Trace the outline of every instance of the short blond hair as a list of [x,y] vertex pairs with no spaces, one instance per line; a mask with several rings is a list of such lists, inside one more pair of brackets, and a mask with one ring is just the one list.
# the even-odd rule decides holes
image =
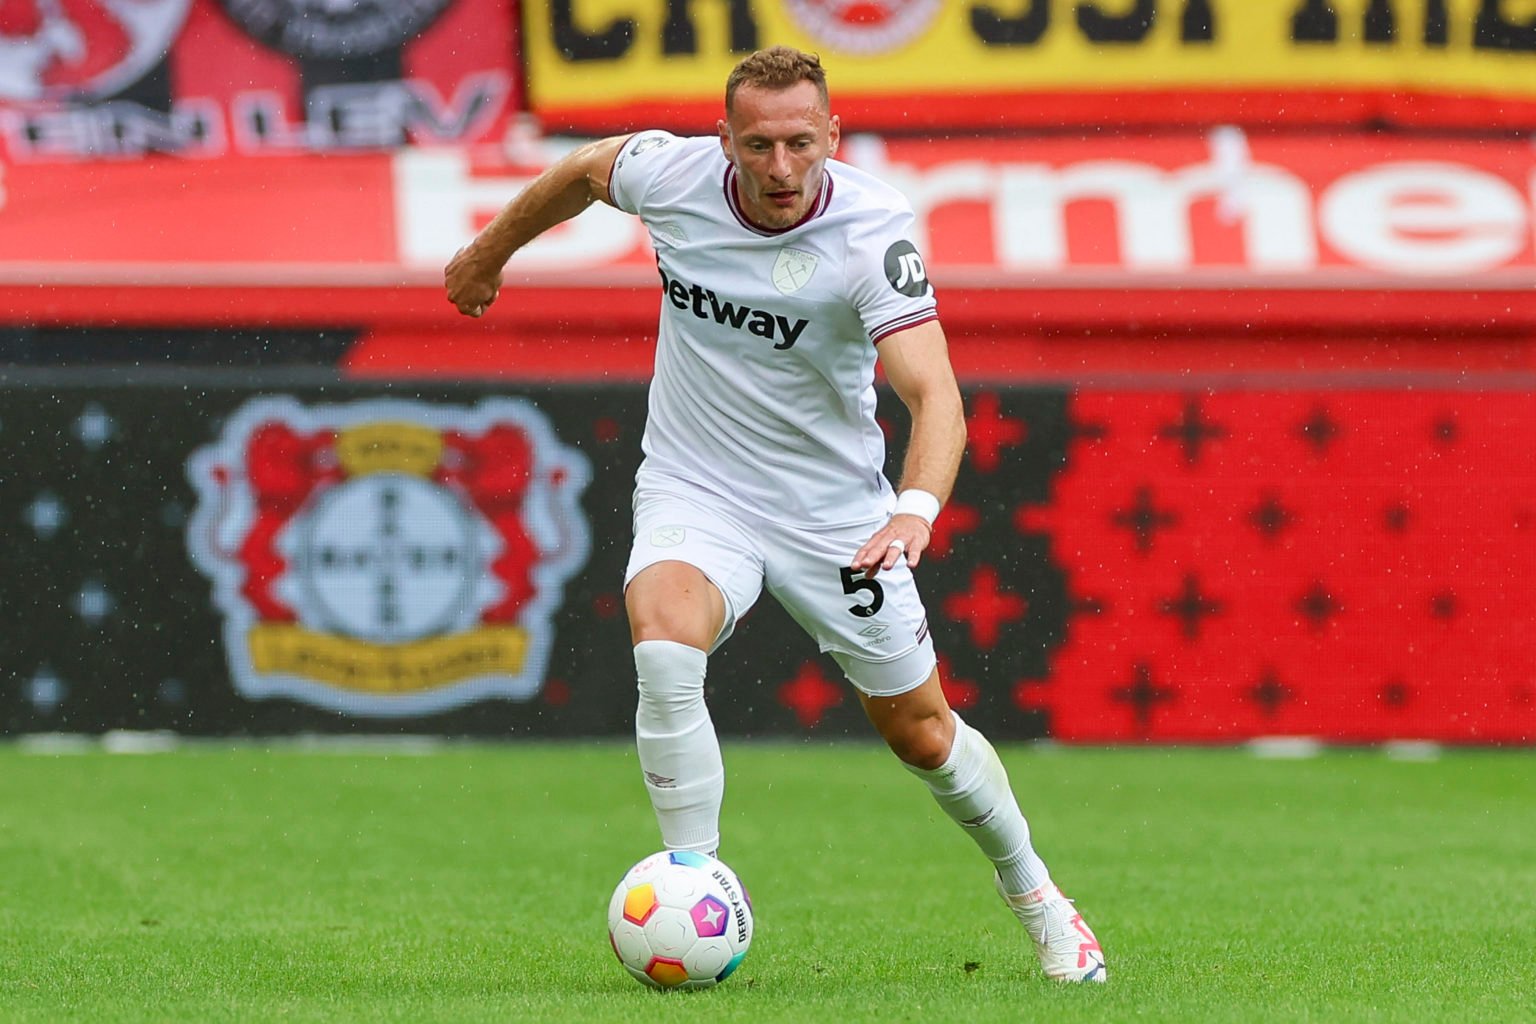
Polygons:
[[725,92],[725,108],[728,116],[732,109],[734,97],[739,87],[746,86],[774,90],[787,89],[803,81],[811,82],[817,88],[823,107],[829,107],[829,97],[825,73],[818,55],[779,45],[757,51],[741,60],[728,76]]

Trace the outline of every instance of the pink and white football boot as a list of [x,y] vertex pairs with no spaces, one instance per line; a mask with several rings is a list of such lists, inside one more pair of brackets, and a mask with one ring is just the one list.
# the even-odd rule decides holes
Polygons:
[[994,878],[997,891],[1022,924],[1033,943],[1044,972],[1049,977],[1066,982],[1106,982],[1107,970],[1104,954],[1092,931],[1072,903],[1054,883],[1049,882],[1032,892],[1020,895],[1010,895],[1003,890],[1000,878]]

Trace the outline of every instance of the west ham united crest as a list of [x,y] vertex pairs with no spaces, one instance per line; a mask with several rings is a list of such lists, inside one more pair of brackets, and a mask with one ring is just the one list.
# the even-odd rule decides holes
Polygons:
[[307,407],[290,398],[260,398],[233,414],[216,442],[192,455],[188,471],[200,501],[189,523],[189,545],[195,562],[214,582],[232,676],[239,691],[252,698],[285,697],[356,715],[391,716],[433,713],[489,697],[526,701],[541,688],[564,586],[586,561],[590,533],[577,501],[591,474],[586,458],[557,439],[544,415],[527,402],[491,399],[470,408],[385,400]]
[[796,293],[809,282],[819,263],[819,257],[815,254],[792,248],[783,248],[778,252],[771,274],[771,279],[775,286],[782,294],[789,295]]

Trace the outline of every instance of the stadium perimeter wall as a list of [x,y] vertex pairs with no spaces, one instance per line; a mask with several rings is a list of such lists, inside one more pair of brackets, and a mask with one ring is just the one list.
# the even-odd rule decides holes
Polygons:
[[[12,544],[0,602],[8,610],[0,720],[4,733],[162,728],[194,735],[423,732],[502,737],[618,735],[629,731],[634,692],[620,588],[646,395],[642,376],[614,373],[552,381],[426,378],[407,367],[346,368],[358,338],[342,333],[112,332],[10,333],[12,363],[0,376],[4,397],[0,506]],[[1424,739],[1463,743],[1529,743],[1536,735],[1536,655],[1525,629],[1536,611],[1536,409],[1529,370],[1382,369],[1363,359],[1351,369],[1187,376],[1155,367],[1070,380],[969,373],[964,387],[971,441],[957,486],[920,574],[952,702],[995,735],[1083,741],[1225,742],[1275,734],[1348,742]],[[711,666],[710,696],[716,723],[729,735],[834,737],[867,732],[847,683],[766,597]],[[882,397],[896,465],[904,426],[898,402]],[[1345,342],[1296,340],[1284,352],[1324,354]]]

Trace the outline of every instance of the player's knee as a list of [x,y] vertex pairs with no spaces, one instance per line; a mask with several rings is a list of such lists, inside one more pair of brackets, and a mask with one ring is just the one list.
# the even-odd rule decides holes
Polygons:
[[926,771],[941,767],[949,758],[953,742],[953,727],[945,717],[935,714],[909,719],[888,730],[884,736],[893,753],[906,764]]

